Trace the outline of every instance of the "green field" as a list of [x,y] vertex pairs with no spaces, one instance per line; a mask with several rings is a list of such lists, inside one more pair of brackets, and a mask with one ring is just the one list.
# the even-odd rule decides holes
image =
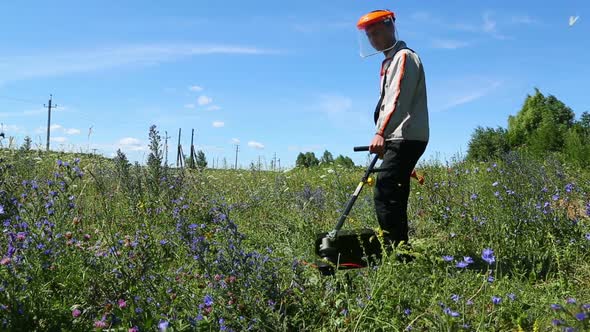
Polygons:
[[[97,329],[116,331],[472,331],[559,331],[570,326],[579,332],[590,328],[590,175],[549,158],[538,161],[514,153],[491,163],[422,162],[417,171],[427,179],[423,186],[412,180],[410,203],[412,262],[403,263],[389,255],[378,267],[338,272],[334,277],[322,277],[313,267],[315,233],[331,230],[363,173],[363,168],[347,169],[330,165],[279,172],[252,170],[186,170],[144,167],[88,154],[81,155],[1,149],[0,154],[0,217],[3,232],[0,243],[0,329],[12,331],[86,331]],[[372,187],[364,188],[344,228],[378,227],[372,201]]]

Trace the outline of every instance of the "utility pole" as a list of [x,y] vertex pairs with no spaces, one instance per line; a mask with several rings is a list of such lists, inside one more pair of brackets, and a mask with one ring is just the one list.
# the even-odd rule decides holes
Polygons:
[[235,168],[237,171],[237,164],[238,156],[239,146],[240,145],[236,144],[235,160]]
[[165,131],[165,164],[167,168],[168,166],[168,161],[167,163],[168,157],[168,138],[172,138],[171,137],[167,135],[167,131]]
[[57,107],[57,105],[52,105],[52,94],[50,94],[50,98],[48,102],[48,105],[45,105],[43,106],[48,108],[48,113],[47,130],[47,134],[46,151],[49,151],[50,145],[50,131],[51,115],[51,111],[52,107]]
[[179,128],[178,142],[177,155],[177,161],[176,166],[182,168],[184,163],[184,159],[183,161],[184,156],[180,142],[181,142],[181,128]]
[[192,129],[191,143],[190,160],[190,168],[193,169],[195,168],[195,164],[196,154],[193,143],[194,139],[194,129]]
[[273,171],[276,170],[276,164],[277,166],[276,162],[277,163],[276,153],[274,153],[273,164]]

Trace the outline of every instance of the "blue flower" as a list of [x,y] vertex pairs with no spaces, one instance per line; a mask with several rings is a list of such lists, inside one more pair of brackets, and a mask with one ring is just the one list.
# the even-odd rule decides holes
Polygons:
[[446,255],[442,257],[444,261],[449,262],[453,260],[454,258],[455,257],[448,255]]
[[474,262],[472,258],[468,256],[466,256],[465,255],[464,260],[467,264],[470,264]]
[[577,301],[573,298],[568,298],[566,301],[566,303],[571,304],[575,304],[576,302]]
[[447,307],[442,311],[446,314],[452,317],[458,317],[460,314],[457,312],[452,311],[450,308]]
[[491,265],[492,264],[495,262],[495,259],[493,250],[489,248],[487,248],[482,251],[482,259]]
[[562,308],[562,306],[558,304],[551,304],[551,309],[556,310],[561,310]]
[[508,293],[508,298],[513,301],[516,299],[516,295],[512,293],[510,293],[509,295]]
[[587,319],[588,317],[588,315],[586,313],[582,312],[575,314],[575,318],[580,321],[583,321]]
[[452,294],[451,297],[451,298],[454,302],[458,302],[460,298],[460,296],[456,294]]
[[500,297],[492,296],[492,302],[496,305],[500,304],[502,300]]
[[408,316],[411,314],[411,310],[408,308],[407,307],[404,311],[404,313],[407,317]]
[[552,321],[552,325],[557,326],[562,325],[563,323],[563,321],[558,319],[553,319]]
[[204,299],[204,304],[207,306],[212,306],[214,301],[213,302],[213,298],[209,295],[206,295]]
[[4,214],[4,207],[1,203],[0,206],[0,214]]
[[456,266],[458,268],[464,268],[468,266],[468,262],[467,264],[465,261],[461,261],[457,263]]
[[166,330],[169,326],[169,322],[164,320],[161,320],[158,325],[159,330],[162,331],[166,331]]
[[568,183],[565,187],[566,192],[568,192],[568,193],[572,191],[574,186],[572,183]]

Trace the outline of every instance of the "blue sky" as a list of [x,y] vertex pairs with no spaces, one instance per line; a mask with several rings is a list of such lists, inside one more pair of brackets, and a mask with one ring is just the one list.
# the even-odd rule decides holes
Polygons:
[[[204,151],[209,162],[234,164],[236,142],[240,147],[238,161],[242,168],[259,159],[268,164],[275,154],[283,167],[293,166],[299,152],[313,151],[319,157],[324,150],[349,156],[359,164],[366,162],[367,154],[352,152],[353,145],[368,145],[374,132],[372,113],[379,96],[379,70],[383,55],[360,59],[355,22],[368,11],[385,8],[395,11],[399,36],[421,56],[425,67],[432,138],[422,160],[450,160],[455,154],[466,154],[469,138],[476,126],[507,127],[507,116],[517,114],[527,94],[533,94],[535,87],[564,101],[577,115],[590,110],[590,98],[586,95],[590,70],[590,2],[584,0],[552,2],[522,1],[438,1],[402,2],[380,1],[222,1],[100,1],[2,2],[0,28],[0,120],[7,136],[12,136],[19,145],[28,134],[36,145],[45,146],[47,113],[44,107],[51,93],[58,107],[52,113],[52,149],[97,151],[109,157],[120,147],[132,161],[147,161],[148,129],[154,123],[162,135],[169,132],[169,162],[175,162],[178,131],[181,127],[183,152],[189,153],[191,129],[195,129],[195,147]],[[580,16],[572,27],[569,23],[570,16]]]

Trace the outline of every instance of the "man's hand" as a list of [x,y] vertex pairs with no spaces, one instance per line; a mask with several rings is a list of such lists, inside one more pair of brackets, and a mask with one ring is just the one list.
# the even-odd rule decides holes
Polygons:
[[369,147],[369,151],[372,153],[376,153],[381,159],[383,157],[385,142],[383,136],[376,134],[373,139]]

